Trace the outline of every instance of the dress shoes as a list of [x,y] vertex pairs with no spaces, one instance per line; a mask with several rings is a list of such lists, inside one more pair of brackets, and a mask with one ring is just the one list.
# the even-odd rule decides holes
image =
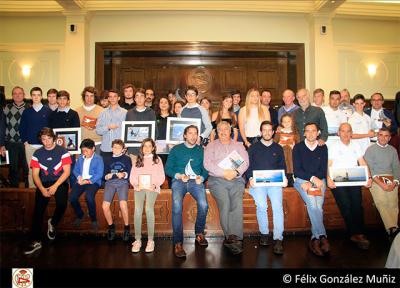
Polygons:
[[259,242],[260,246],[268,246],[270,244],[269,241],[269,234],[261,234],[260,240]]
[[368,250],[370,245],[369,239],[368,241],[365,236],[366,235],[361,234],[357,234],[352,236],[351,236],[350,240],[357,245],[358,248],[364,250]]
[[310,240],[309,244],[309,248],[315,255],[320,256],[324,256],[324,254],[320,247],[321,243],[319,239],[314,238]]
[[182,243],[177,243],[176,245],[175,243],[174,249],[174,253],[176,257],[180,258],[184,258],[186,257],[186,253],[184,249],[183,248]]
[[281,240],[275,240],[275,242],[273,248],[273,253],[277,255],[283,255],[283,241]]
[[204,234],[197,234],[195,238],[195,243],[201,246],[206,247],[208,246],[208,242],[205,237]]
[[320,239],[320,247],[323,253],[326,254],[330,252],[330,245],[328,239],[327,240],[326,236],[321,236]]

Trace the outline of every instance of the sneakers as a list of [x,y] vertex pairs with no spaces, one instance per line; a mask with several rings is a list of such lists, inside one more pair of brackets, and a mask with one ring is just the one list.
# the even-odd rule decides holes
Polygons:
[[197,234],[195,238],[195,243],[201,246],[208,246],[208,241],[205,239],[204,234]]
[[135,240],[132,245],[132,249],[131,249],[133,253],[136,253],[140,251],[142,244],[141,240]]
[[283,255],[283,244],[282,240],[275,240],[275,245],[274,243],[273,250],[274,254],[279,255]]
[[123,233],[122,238],[124,242],[128,242],[130,239],[130,230],[128,229],[124,229]]
[[114,240],[116,235],[115,230],[115,226],[114,226],[108,229],[107,239],[110,241],[113,241]]
[[145,250],[146,253],[150,253],[154,251],[154,249],[155,245],[154,240],[148,240]]
[[48,226],[47,235],[50,240],[54,240],[56,236],[56,232],[54,227],[51,223],[52,218],[51,218],[49,219],[48,220]]
[[42,248],[42,245],[40,241],[35,241],[29,245],[28,249],[24,251],[25,256],[26,255],[29,255]]
[[269,234],[261,234],[260,240],[259,243],[261,246],[268,246],[269,244]]

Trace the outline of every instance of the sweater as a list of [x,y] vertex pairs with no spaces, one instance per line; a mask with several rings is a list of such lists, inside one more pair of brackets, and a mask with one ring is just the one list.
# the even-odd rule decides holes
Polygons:
[[318,125],[321,132],[319,138],[326,141],[328,137],[328,128],[327,123],[324,112],[321,108],[309,105],[304,112],[304,110],[301,107],[293,113],[293,117],[296,125],[299,132],[300,138],[303,141],[305,138],[304,134],[304,130],[305,124],[310,123],[315,123]]
[[[104,161],[104,175],[106,175],[110,173],[115,173],[110,180],[116,179],[118,180],[122,180],[128,182],[129,176],[132,166],[131,160],[129,156],[128,156],[124,154],[121,155],[116,157],[114,156],[105,158]],[[126,177],[122,179],[118,179],[117,175],[115,175],[115,174],[121,172],[125,172],[127,173]]]
[[250,164],[248,169],[246,173],[246,178],[249,179],[253,176],[253,170],[282,170],[280,169],[286,170],[285,158],[283,148],[278,144],[274,142],[269,146],[266,146],[262,141],[258,141],[258,142],[250,146],[248,150]]
[[5,145],[5,140],[6,122],[6,118],[4,113],[2,112],[4,111],[0,111],[0,147]]
[[326,145],[321,146],[317,146],[313,152],[305,145],[304,140],[294,146],[293,151],[293,159],[294,173],[295,177],[297,177],[307,181],[311,180],[312,176],[318,177],[320,179],[325,179],[327,174],[328,158],[328,151]]
[[22,105],[18,106],[13,102],[14,103],[7,104],[5,108],[4,109],[4,113],[6,117],[6,124],[5,141],[8,142],[21,142],[19,130],[19,127],[22,115],[24,110],[28,108],[29,108],[29,104],[24,102]]
[[189,107],[187,103],[183,108],[180,115],[181,118],[194,118],[201,119],[201,124],[200,135],[204,140],[204,138],[208,138],[212,130],[212,127],[210,118],[208,113],[203,107],[198,104],[194,105],[195,106]]
[[49,117],[52,112],[50,108],[44,105],[38,112],[32,107],[24,110],[21,120],[19,128],[20,136],[22,143],[27,142],[30,144],[42,144],[38,136],[42,128],[48,127],[49,123]]
[[151,183],[155,188],[156,192],[160,193],[160,186],[164,183],[165,177],[163,163],[159,156],[158,159],[158,163],[153,163],[153,154],[144,157],[143,167],[137,167],[133,164],[130,176],[130,182],[134,188],[135,191],[139,191],[138,187],[139,185],[139,175],[151,175]]
[[58,108],[50,114],[49,119],[49,127],[52,128],[71,128],[80,127],[80,121],[79,116],[77,112],[71,109],[69,109],[68,113],[61,111],[58,110]]
[[[104,173],[104,165],[102,157],[96,154],[93,154],[93,157],[90,163],[89,170],[89,175],[91,175],[90,179],[89,179],[92,184],[96,184],[100,186],[101,186]],[[74,176],[77,178],[82,175],[83,171],[83,166],[85,158],[81,154],[74,166],[73,171]]]
[[82,136],[81,134],[82,139],[91,139],[95,142],[101,142],[101,136],[96,133],[96,129],[95,128],[91,130],[84,126],[85,116],[91,118],[96,119],[96,124],[100,113],[105,109],[98,105],[97,105],[90,111],[88,111],[82,106],[76,109],[77,114],[78,113],[80,121],[81,121],[81,130]]
[[191,167],[194,173],[203,177],[203,181],[207,178],[208,174],[203,165],[204,151],[202,147],[196,144],[193,148],[186,147],[186,143],[182,143],[173,147],[168,157],[165,170],[166,174],[172,178],[174,178],[177,173],[181,174],[185,174],[186,165],[190,162]]
[[398,160],[398,157],[396,149],[390,145],[383,147],[377,144],[369,146],[366,152],[364,157],[370,169],[372,176],[379,175],[393,175],[395,180],[399,180],[400,174],[400,164]]

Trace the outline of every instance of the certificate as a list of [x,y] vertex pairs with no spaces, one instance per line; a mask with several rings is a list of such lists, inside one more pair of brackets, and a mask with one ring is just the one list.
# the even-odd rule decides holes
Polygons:
[[151,175],[145,174],[141,175],[139,175],[138,178],[139,186],[138,184],[139,191],[144,190],[152,190],[151,177]]
[[254,185],[255,187],[272,186],[278,186],[283,187],[284,185],[285,175],[285,171],[283,170],[253,170],[253,175]]
[[234,150],[226,157],[220,162],[218,164],[219,167],[225,170],[237,170],[244,162],[244,160],[236,150]]

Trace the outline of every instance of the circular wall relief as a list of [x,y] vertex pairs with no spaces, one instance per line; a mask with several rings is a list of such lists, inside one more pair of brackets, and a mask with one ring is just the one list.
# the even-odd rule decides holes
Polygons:
[[188,75],[187,80],[188,85],[190,85],[195,86],[198,90],[200,94],[204,94],[209,91],[212,85],[212,76],[209,70],[204,67],[200,66],[195,68],[190,71]]

